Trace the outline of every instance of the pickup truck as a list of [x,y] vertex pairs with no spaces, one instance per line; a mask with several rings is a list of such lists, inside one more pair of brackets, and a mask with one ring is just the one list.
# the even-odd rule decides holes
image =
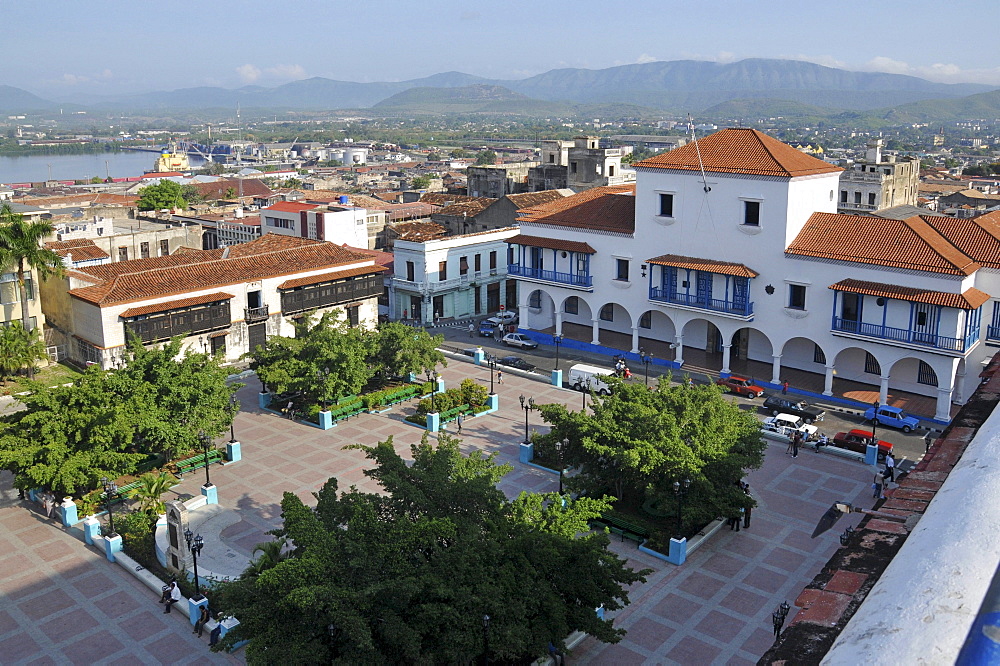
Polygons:
[[772,417],[765,418],[761,427],[761,434],[766,438],[787,442],[791,440],[795,432],[801,433],[803,443],[808,441],[818,432],[816,427],[805,423],[801,417],[795,415],[782,413]]

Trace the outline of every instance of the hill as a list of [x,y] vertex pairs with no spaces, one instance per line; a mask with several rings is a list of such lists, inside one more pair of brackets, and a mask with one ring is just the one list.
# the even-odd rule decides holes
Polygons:
[[0,111],[8,113],[20,113],[55,110],[60,107],[57,103],[42,98],[22,89],[5,85],[0,85]]
[[474,85],[454,88],[426,87],[412,88],[398,93],[375,104],[372,108],[380,110],[405,110],[409,112],[438,113],[460,113],[477,112],[498,103],[513,102],[523,102],[530,99],[525,96],[498,85],[476,84]]

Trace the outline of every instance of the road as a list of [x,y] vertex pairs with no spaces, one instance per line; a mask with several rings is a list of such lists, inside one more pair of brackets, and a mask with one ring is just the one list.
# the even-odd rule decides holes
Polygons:
[[[430,333],[445,335],[445,348],[458,352],[480,345],[488,352],[501,356],[515,355],[536,366],[536,372],[546,377],[556,366],[555,347],[542,346],[534,350],[522,350],[505,346],[492,338],[481,337],[477,334],[471,338],[466,327],[461,325],[456,327],[441,327],[428,329]],[[924,431],[919,429],[909,434],[881,426],[875,433],[879,439],[892,443],[897,464],[905,460],[917,461],[925,452]],[[812,403],[827,409],[827,416],[823,421],[815,424],[821,433],[825,433],[832,439],[837,433],[856,428],[871,430],[871,424],[865,424],[860,416],[837,411],[838,407],[818,401]],[[560,348],[559,367],[566,371],[573,363],[585,363],[611,368],[611,360],[605,356]],[[745,409],[751,409],[761,419],[770,415],[761,408],[762,399],[749,400],[732,394],[729,398]],[[691,376],[695,382],[704,383],[716,379],[699,372]],[[633,381],[645,381],[642,367],[633,367]],[[651,368],[650,381],[654,379],[655,368]],[[684,377],[682,371],[674,377]]]

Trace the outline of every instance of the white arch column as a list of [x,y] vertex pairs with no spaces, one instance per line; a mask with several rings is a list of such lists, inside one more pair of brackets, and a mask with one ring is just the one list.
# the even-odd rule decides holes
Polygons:
[[890,376],[884,375],[880,377],[879,403],[883,405],[887,404]]
[[675,337],[675,362],[679,365],[677,366],[682,366],[684,362],[683,353],[683,335],[677,334]]
[[955,404],[962,404],[964,401],[964,389],[966,376],[967,372],[966,371],[967,365],[963,364],[961,370],[956,371],[954,387],[952,394],[952,399]]
[[639,326],[632,326],[632,346],[631,353],[639,353]]
[[731,344],[723,344],[722,347],[723,355],[721,373],[730,373],[731,348]]
[[833,396],[833,382],[835,374],[835,365],[828,365],[825,366],[825,374],[823,395],[828,396]]
[[[523,290],[521,296],[523,300],[519,303],[518,320],[518,327],[528,330],[532,330],[533,327],[530,325],[528,316],[529,312],[530,293],[524,293]],[[502,299],[500,303],[504,303],[503,294],[501,294]]]
[[781,361],[782,355],[778,354],[779,355],[772,355],[773,360],[772,371],[772,376],[771,383],[776,384],[781,383]]
[[950,421],[951,417],[950,413],[953,391],[953,387],[950,386],[945,388],[939,387],[936,406],[935,420],[944,421]]
[[599,338],[600,326],[599,327],[600,321],[597,317],[592,320],[592,344],[596,345],[600,344]]
[[561,311],[554,307],[555,311],[555,322],[554,326],[556,335],[562,335],[563,319],[563,315]]

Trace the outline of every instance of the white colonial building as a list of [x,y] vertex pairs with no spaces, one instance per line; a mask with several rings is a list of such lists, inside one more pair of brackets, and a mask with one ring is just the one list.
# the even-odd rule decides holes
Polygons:
[[[752,129],[728,129],[636,164],[637,185],[599,188],[527,211],[521,218],[521,234],[512,238],[510,274],[520,281],[521,328],[538,331],[586,338],[584,342],[636,353],[645,345],[670,344],[673,364],[684,368],[685,352],[727,374],[735,359],[768,363],[771,385],[779,385],[784,367],[817,374],[825,395],[833,396],[835,379],[877,386],[881,402],[887,402],[890,391],[905,391],[935,398],[937,420],[948,421],[952,402],[960,403],[974,391],[981,363],[996,351],[987,347],[1000,338],[1000,213],[962,220],[932,216],[897,220],[837,214],[841,170]],[[990,325],[982,325],[983,307]]]
[[166,256],[90,265],[72,264],[65,279],[49,279],[41,285],[43,309],[54,332],[61,334],[70,360],[113,367],[131,334],[147,344],[156,344],[182,335],[185,348],[219,355],[226,361],[235,361],[274,335],[294,336],[294,318],[338,309],[352,326],[373,327],[377,321],[377,298],[382,294],[382,266],[376,265],[374,258],[327,242],[269,234],[259,239],[223,249],[182,251]]

